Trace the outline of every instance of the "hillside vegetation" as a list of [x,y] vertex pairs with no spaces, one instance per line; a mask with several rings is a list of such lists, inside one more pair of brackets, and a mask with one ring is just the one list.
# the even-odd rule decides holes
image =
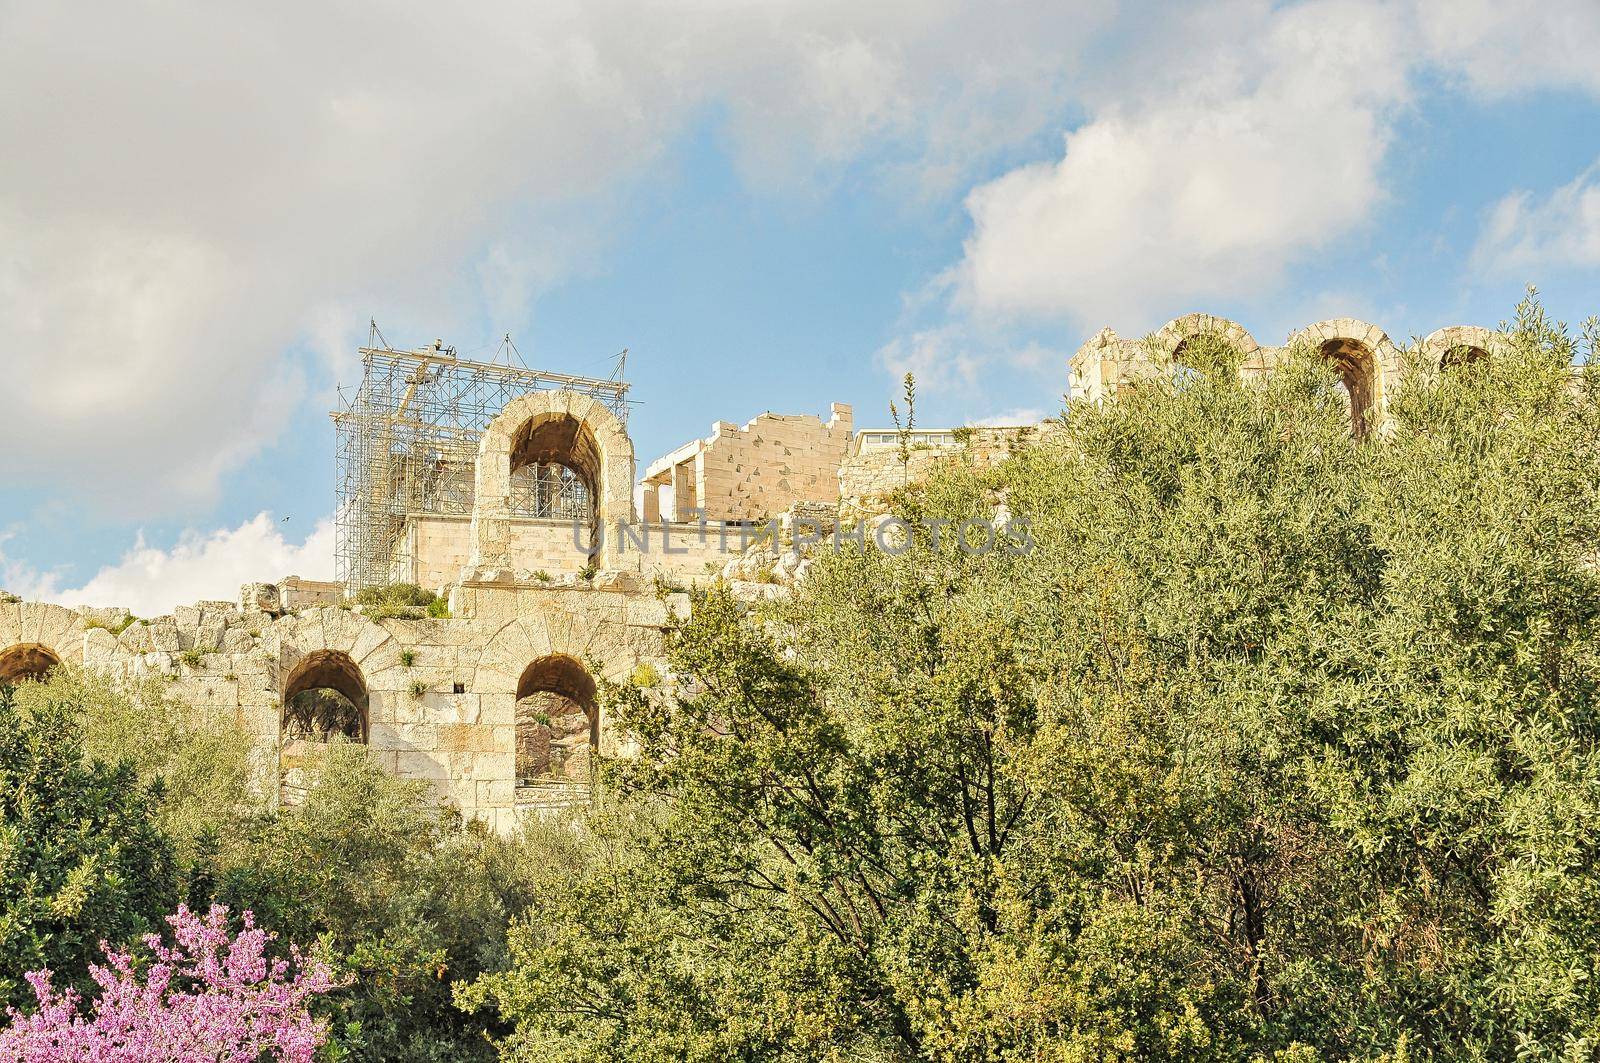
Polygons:
[[[1583,352],[1531,302],[1520,309],[1507,354],[1440,371],[1420,365],[1388,399],[1388,430],[1355,442],[1344,395],[1320,361],[1297,356],[1268,379],[1241,385],[1222,341],[1190,342],[1187,370],[1098,406],[1073,405],[1054,439],[994,468],[956,467],[905,490],[895,507],[906,518],[1027,520],[1033,551],[972,553],[922,524],[906,552],[824,552],[792,598],[752,611],[713,585],[670,636],[669,668],[655,682],[603,690],[603,711],[637,742],[638,755],[605,764],[594,806],[506,841],[485,837],[340,746],[304,806],[281,812],[257,807],[228,742],[196,743],[238,780],[233,804],[197,790],[182,747],[95,749],[112,767],[59,775],[43,792],[28,741],[0,747],[8,851],[15,807],[120,792],[107,821],[121,834],[142,817],[168,840],[112,898],[51,922],[0,878],[0,954],[78,958],[83,941],[151,923],[173,896],[249,909],[286,940],[323,951],[353,982],[322,1000],[331,1059],[1030,1061],[1121,1059],[1592,1059],[1600,1046],[1600,378],[1570,368]],[[41,712],[60,680],[24,690],[5,725],[63,733],[62,715]],[[90,734],[97,703],[123,696],[76,679]],[[69,948],[10,944],[25,930],[70,934]],[[68,839],[96,860],[110,843],[85,827]]]

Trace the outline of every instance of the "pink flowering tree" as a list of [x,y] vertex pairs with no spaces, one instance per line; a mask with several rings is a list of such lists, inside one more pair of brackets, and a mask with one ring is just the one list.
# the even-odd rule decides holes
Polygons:
[[203,917],[182,906],[168,918],[175,939],[170,947],[156,934],[145,938],[153,956],[136,968],[132,955],[103,947],[106,966],[91,965],[90,974],[100,991],[86,1013],[78,993],[53,989],[48,969],[26,975],[38,1001],[36,1011],[26,1015],[9,1008],[10,1027],[0,1032],[0,1059],[37,1063],[146,1063],[151,1060],[178,1063],[256,1063],[261,1060],[309,1063],[326,1036],[326,1026],[307,1012],[310,999],[337,986],[331,968],[319,960],[305,960],[292,948],[292,961],[267,957],[266,948],[274,936],[256,927],[252,912],[243,912],[241,931],[230,933],[228,908],[217,905]]

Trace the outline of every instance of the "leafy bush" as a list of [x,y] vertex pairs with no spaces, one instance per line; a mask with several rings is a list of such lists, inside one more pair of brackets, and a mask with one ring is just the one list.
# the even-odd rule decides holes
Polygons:
[[1600,591],[1600,376],[1572,373],[1573,343],[1532,304],[1522,307],[1505,355],[1442,373],[1422,364],[1390,394],[1387,432],[1352,440],[1347,396],[1314,351],[1292,351],[1269,379],[1239,383],[1234,352],[1198,343],[1195,371],[1065,411],[1061,437],[994,468],[958,463],[897,497],[904,518],[989,519],[1002,499],[1035,549],[974,554],[918,531],[905,553],[825,552],[796,596],[755,613],[714,586],[670,635],[675,697],[624,684],[604,690],[605,706],[640,752],[607,768],[617,804],[545,838],[541,911],[512,930],[513,965],[461,989],[461,1000],[514,1023],[508,1055],[561,1059],[1589,1058],[1600,1045]]
[[489,1058],[494,1054],[486,1035],[502,1032],[491,1016],[469,1016],[452,1005],[453,985],[505,964],[507,925],[532,902],[530,859],[515,844],[464,824],[457,813],[441,805],[428,784],[394,778],[355,744],[334,743],[302,805],[259,818],[219,854],[213,874],[219,903],[253,909],[262,925],[295,942],[320,941],[343,984],[326,998],[334,1042],[344,1058],[360,1060],[450,1060]]
[[355,603],[361,605],[365,614],[374,618],[396,617],[401,618],[419,618],[423,616],[448,616],[447,604],[433,592],[424,589],[413,583],[395,583],[377,587],[362,588],[354,597]]
[[253,737],[244,731],[231,714],[220,715],[175,698],[161,680],[121,681],[68,664],[52,670],[46,681],[19,687],[14,698],[23,714],[47,714],[60,705],[75,719],[83,754],[92,760],[129,766],[142,786],[160,791],[160,801],[151,803],[151,813],[162,834],[170,840],[182,862],[188,863],[219,834],[226,834],[262,800],[272,781],[253,754]]
[[101,939],[120,944],[151,928],[175,902],[173,849],[157,830],[162,789],[141,782],[131,764],[109,764],[86,755],[82,716],[70,702],[39,700],[23,712],[9,688],[0,687],[0,1003],[20,1005],[26,990],[22,972],[47,968],[62,973],[70,985],[84,985],[89,959]]

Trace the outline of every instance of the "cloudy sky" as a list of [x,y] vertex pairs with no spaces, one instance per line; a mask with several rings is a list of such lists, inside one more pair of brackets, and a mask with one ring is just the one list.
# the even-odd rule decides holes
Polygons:
[[858,426],[882,423],[899,374],[917,373],[923,423],[1034,418],[1059,409],[1069,353],[1103,324],[1135,336],[1196,308],[1233,316],[1266,343],[1324,316],[1364,316],[1400,340],[1450,323],[1497,323],[1533,281],[1556,314],[1575,321],[1600,310],[1600,7],[1596,0],[1328,0],[1181,4],[884,2],[440,3],[0,3],[0,319],[7,398],[0,424],[0,587],[70,603],[123,604],[147,614],[202,597],[233,597],[242,579],[331,575],[334,387],[354,381],[369,317],[397,347],[443,338],[465,354],[490,355],[509,331],[530,364],[572,372],[603,370],[627,346],[641,461],[708,431],[711,421],[854,404]]

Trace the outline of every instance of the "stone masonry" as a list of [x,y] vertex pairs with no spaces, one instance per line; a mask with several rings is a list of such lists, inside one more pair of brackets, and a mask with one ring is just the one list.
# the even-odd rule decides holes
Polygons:
[[[688,609],[688,595],[657,589],[717,578],[728,580],[749,600],[773,597],[804,578],[808,563],[793,539],[797,524],[881,517],[888,494],[948,460],[995,462],[1055,431],[1056,422],[1005,428],[976,427],[941,433],[937,445],[861,447],[851,436],[851,407],[835,404],[828,419],[765,413],[738,428],[729,421],[653,463],[637,485],[632,441],[611,412],[591,397],[558,390],[526,393],[508,403],[479,440],[473,513],[413,520],[394,549],[395,569],[447,597],[451,618],[370,617],[343,599],[340,585],[294,578],[242,587],[239,602],[203,602],[141,621],[116,608],[72,609],[0,595],[0,682],[30,678],[68,661],[121,678],[160,677],[176,697],[237,719],[276,766],[282,796],[289,797],[319,754],[317,743],[285,732],[285,705],[304,690],[335,690],[361,714],[358,739],[393,773],[427,781],[465,813],[506,832],[519,815],[518,761],[553,767],[548,785],[521,788],[555,804],[581,795],[589,751],[626,752],[610,721],[596,715],[595,681],[625,681],[645,663],[664,676],[663,633],[671,616]],[[1409,362],[1380,328],[1351,318],[1320,322],[1293,333],[1285,347],[1262,347],[1237,323],[1194,313],[1174,320],[1144,340],[1125,340],[1105,328],[1081,347],[1070,362],[1072,400],[1099,401],[1184,365],[1185,344],[1204,332],[1224,335],[1243,356],[1242,375],[1267,373],[1298,343],[1324,357],[1351,395],[1354,432],[1381,427],[1386,398]],[[594,503],[589,527],[510,515],[511,471],[530,463],[563,465],[579,477]],[[1482,328],[1453,325],[1418,341],[1423,364],[1439,368],[1504,351],[1505,337]],[[783,534],[749,545],[770,519]],[[649,537],[644,545],[617,530],[620,522]]]

